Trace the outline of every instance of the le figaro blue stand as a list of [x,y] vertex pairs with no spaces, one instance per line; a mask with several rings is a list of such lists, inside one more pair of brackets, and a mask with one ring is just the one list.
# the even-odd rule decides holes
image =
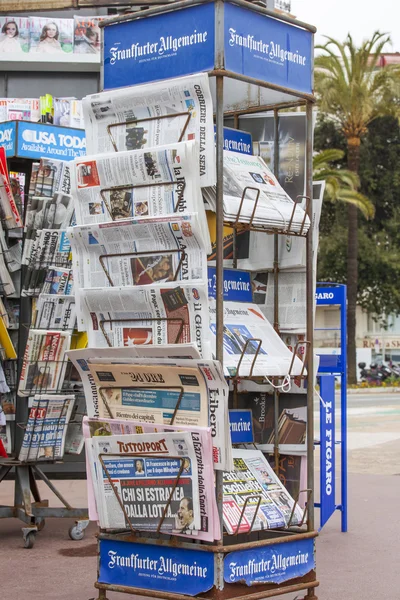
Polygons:
[[[312,161],[313,47],[314,27],[243,0],[184,0],[109,19],[100,24],[104,31],[101,77],[103,91],[201,73],[208,73],[216,124],[216,358],[223,363],[224,296],[223,291],[223,232],[225,224],[223,206],[223,179],[224,119],[228,116],[236,118],[246,113],[301,106],[305,106],[307,129],[306,158],[306,195],[309,200],[308,211],[312,216]],[[141,595],[166,600],[186,600],[192,595],[211,600],[261,600],[285,594],[304,595],[307,600],[318,600],[315,591],[318,585],[315,562],[314,504],[311,498],[307,512],[307,527],[250,532],[239,537],[226,535],[222,528],[223,473],[216,470],[216,496],[221,525],[219,540],[212,544],[183,542],[181,538],[163,536],[153,537],[127,532],[100,531],[99,536],[99,561],[97,582],[98,600],[106,600],[107,591]],[[312,260],[313,234],[311,226],[305,236],[307,257],[307,339],[310,345],[308,372],[313,372],[313,325],[314,309]],[[310,385],[307,394],[307,421],[308,457],[307,492],[312,497],[314,486],[313,457],[313,391]],[[248,230],[256,230],[251,217]],[[229,225],[233,229],[237,223],[232,221]]]
[[[336,510],[341,511],[341,532],[347,532],[347,340],[346,317],[346,285],[338,284],[327,284],[319,283],[316,290],[316,302],[318,306],[340,306],[340,327],[328,330],[340,332],[340,354],[320,355],[320,362],[318,371],[320,387],[320,501],[314,505],[320,508],[320,530]],[[335,381],[337,376],[340,376],[341,388],[341,405],[340,440],[336,441],[335,412]],[[340,477],[341,481],[340,496],[340,503],[336,505],[336,478],[335,445],[340,445],[341,453],[341,460]]]

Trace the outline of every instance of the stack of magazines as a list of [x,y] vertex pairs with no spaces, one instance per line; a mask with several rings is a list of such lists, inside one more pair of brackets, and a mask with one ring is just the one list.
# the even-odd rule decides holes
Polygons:
[[[224,183],[223,192],[225,221],[231,223],[236,222],[253,225],[254,227],[291,233],[306,234],[311,222],[300,204],[295,204],[281,186],[276,178],[261,157],[246,155],[224,150]],[[203,190],[204,199],[209,209],[216,212],[216,187],[210,187]]]

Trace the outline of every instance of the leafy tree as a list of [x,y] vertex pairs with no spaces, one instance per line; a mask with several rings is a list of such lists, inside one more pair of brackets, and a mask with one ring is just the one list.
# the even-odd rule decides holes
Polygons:
[[[357,48],[349,34],[343,43],[329,37],[325,46],[317,47],[324,52],[315,58],[315,85],[321,111],[327,114],[334,120],[346,140],[348,169],[358,174],[360,165],[360,144],[373,120],[379,116],[393,114],[398,110],[398,104],[392,100],[396,97],[396,89],[399,84],[398,70],[389,66],[377,68],[378,59],[389,39],[386,34],[375,32],[370,40],[365,41]],[[348,311],[347,323],[348,335],[348,379],[350,383],[356,383],[356,311],[358,280],[358,210],[355,204],[349,203],[347,207],[347,277]]]

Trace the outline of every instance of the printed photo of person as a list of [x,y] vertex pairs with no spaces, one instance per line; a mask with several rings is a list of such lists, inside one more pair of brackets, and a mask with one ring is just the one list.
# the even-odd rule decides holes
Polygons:
[[19,34],[19,29],[17,24],[15,20],[10,20],[4,24],[1,30],[0,43],[0,53],[11,53],[9,54],[19,53],[23,52],[20,41]]
[[181,499],[176,516],[176,528],[179,533],[186,533],[194,529],[194,523],[193,502],[191,497],[186,496]]
[[[126,128],[125,144],[127,150],[133,150],[140,149],[144,148],[148,141],[146,137],[148,133],[148,130],[141,126],[137,127],[131,125]],[[147,169],[147,163],[146,166]]]
[[140,459],[137,459],[135,462],[135,476],[144,476],[145,474],[144,465],[144,461]]
[[41,53],[56,53],[63,52],[59,38],[60,34],[58,26],[55,22],[49,21],[42,29],[42,30],[36,52]]

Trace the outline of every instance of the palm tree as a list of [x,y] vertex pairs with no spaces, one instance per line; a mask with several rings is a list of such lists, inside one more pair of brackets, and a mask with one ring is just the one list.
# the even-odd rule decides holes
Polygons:
[[[391,114],[398,110],[398,104],[393,101],[396,96],[394,90],[399,84],[399,72],[397,68],[389,66],[377,68],[379,58],[384,47],[391,39],[387,35],[376,31],[370,40],[365,41],[357,48],[349,34],[343,44],[332,38],[327,38],[327,44],[317,47],[324,52],[315,58],[315,85],[321,111],[333,118],[347,140],[347,161],[349,170],[358,174],[359,168],[361,139],[368,130],[368,126],[376,117]],[[356,315],[358,264],[358,211],[355,203],[349,203],[347,208],[348,214],[347,265],[347,284],[348,304],[347,311],[348,349],[348,382],[356,383]]]
[[358,175],[354,172],[347,169],[342,169],[331,164],[343,159],[344,155],[344,151],[337,149],[327,149],[316,153],[313,157],[313,181],[326,181],[325,194],[326,198],[331,202],[335,202],[339,201],[352,204],[360,210],[366,219],[373,219],[375,212],[375,208],[372,202],[368,198],[357,191],[360,184]]

